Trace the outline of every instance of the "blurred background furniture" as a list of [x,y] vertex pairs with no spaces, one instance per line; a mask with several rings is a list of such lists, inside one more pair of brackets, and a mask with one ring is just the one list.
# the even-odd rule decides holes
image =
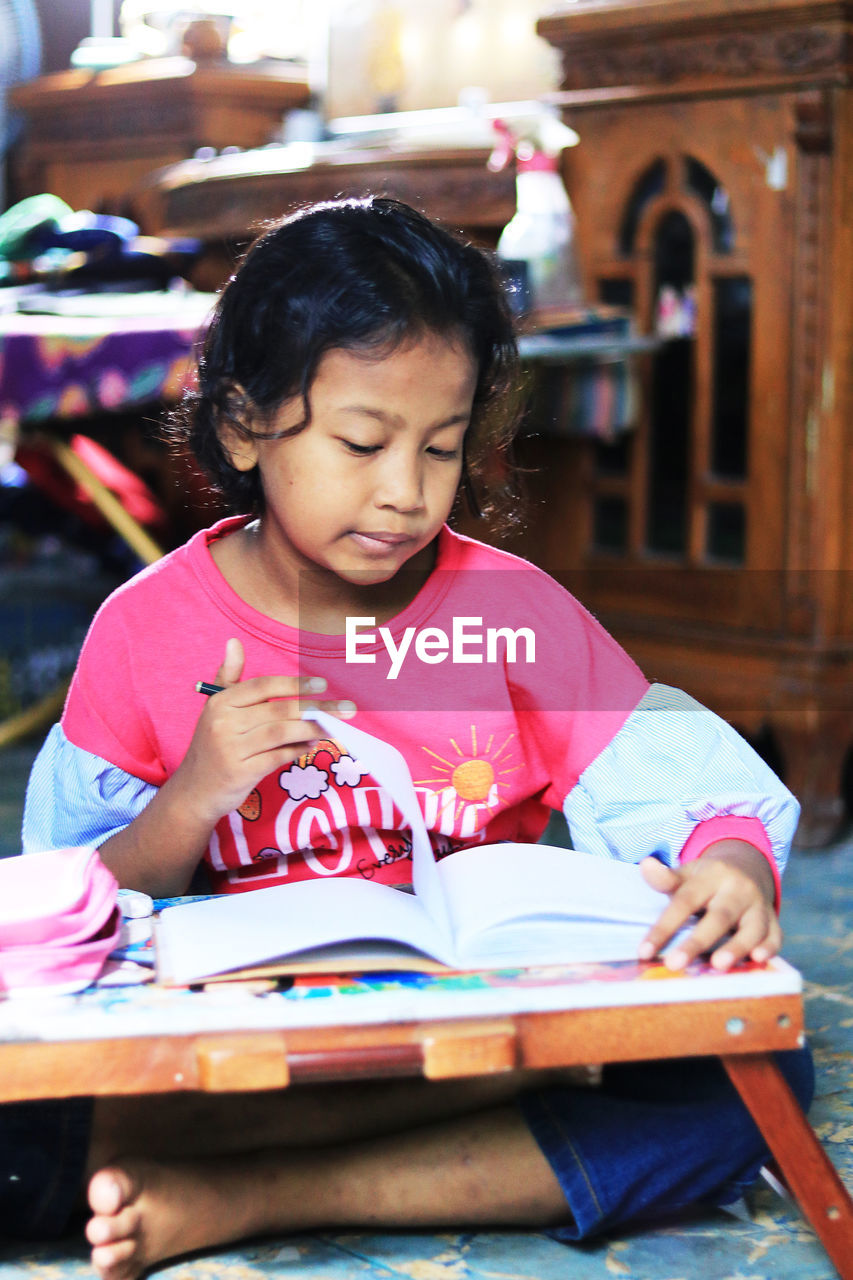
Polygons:
[[490,150],[480,148],[417,150],[378,148],[363,149],[325,144],[320,147],[272,147],[205,159],[190,159],[160,170],[138,186],[133,199],[134,215],[149,234],[200,237],[205,243],[205,253],[194,278],[205,288],[217,287],[232,271],[235,252],[253,238],[258,225],[301,204],[338,196],[382,193],[408,201],[449,226],[462,228],[478,242],[493,246],[516,209],[513,171],[495,173],[486,168]]
[[[0,466],[4,515],[10,526],[47,531],[52,528],[62,533],[37,561],[17,558],[5,538],[0,583],[0,747],[42,727],[61,711],[67,680],[92,613],[108,591],[143,564],[155,561],[180,527],[191,485],[152,438],[150,429],[191,381],[193,351],[211,299],[200,294],[165,293],[121,298],[107,294],[65,302],[91,314],[0,314]],[[74,549],[60,545],[73,533]],[[53,519],[51,510],[66,514],[64,520]]]
[[538,29],[563,55],[563,82],[557,100],[582,143],[564,154],[565,178],[576,210],[588,297],[631,308],[642,332],[659,331],[663,344],[646,362],[638,431],[590,451],[547,443],[541,473],[532,479],[532,522],[523,546],[549,570],[565,578],[654,678],[682,686],[762,742],[804,804],[797,843],[818,846],[832,837],[842,820],[853,738],[853,375],[853,125],[853,11],[839,0],[640,0],[584,0],[538,23]]
[[[69,438],[98,419],[107,424],[105,444],[120,455],[141,444],[137,437],[133,442],[121,416],[150,409],[155,419],[160,408],[175,403],[192,380],[194,353],[199,333],[213,300],[208,295],[165,291],[159,294],[101,295],[65,299],[66,311],[60,314],[10,313],[0,315],[0,419],[4,444],[20,453],[38,443],[86,494],[86,500],[124,540],[142,563],[150,563],[163,553],[144,525],[159,524],[159,534],[166,534],[168,497],[163,490],[158,514],[144,502],[137,514],[116,502],[85,460],[97,453],[67,447]],[[129,455],[135,473],[145,470],[138,456]],[[113,440],[109,438],[109,422],[116,423]],[[29,301],[38,304],[38,294]]]
[[310,91],[302,73],[285,66],[250,70],[225,63],[200,63],[178,56],[135,62],[101,71],[79,69],[55,72],[16,87],[9,100],[26,118],[28,129],[16,157],[15,184],[19,198],[46,190],[65,199],[72,207],[118,212],[126,206],[128,192],[153,170],[193,155],[198,148],[253,147],[265,144],[287,110],[306,102]]

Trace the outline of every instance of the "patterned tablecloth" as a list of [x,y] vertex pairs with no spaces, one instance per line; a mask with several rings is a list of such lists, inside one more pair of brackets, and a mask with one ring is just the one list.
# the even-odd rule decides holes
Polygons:
[[[156,400],[177,400],[191,377],[193,347],[214,299],[209,294],[165,293],[158,295],[100,295],[88,303],[92,314],[0,314],[0,420],[20,424],[82,418],[103,411],[124,411]],[[87,299],[78,299],[78,310],[86,310]]]
[[[22,424],[80,418],[99,412],[128,410],[156,400],[177,401],[192,374],[192,355],[197,337],[215,300],[211,294],[177,292],[139,295],[92,295],[64,301],[62,314],[0,313],[0,422]],[[632,337],[626,317],[623,331],[611,332],[614,321],[599,322],[595,309],[585,309],[556,333],[523,336],[520,345],[524,363],[535,366],[552,402],[543,419],[555,433],[613,438],[634,426],[636,407],[632,356],[649,349],[650,341]],[[39,297],[24,302],[38,307]]]

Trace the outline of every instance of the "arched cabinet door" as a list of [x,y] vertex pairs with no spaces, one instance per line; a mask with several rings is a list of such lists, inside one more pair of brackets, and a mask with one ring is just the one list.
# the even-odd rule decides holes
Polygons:
[[780,574],[785,562],[785,488],[790,441],[792,292],[794,124],[789,112],[761,101],[738,104],[737,121],[724,132],[713,104],[701,102],[572,113],[582,143],[568,159],[567,179],[577,213],[587,289],[597,300],[631,308],[642,332],[658,335],[660,346],[644,361],[637,431],[614,445],[599,444],[588,488],[588,557],[612,567],[607,576],[615,585],[620,564],[643,576],[649,609],[686,617],[707,616],[710,592],[720,620],[759,626],[778,626]]

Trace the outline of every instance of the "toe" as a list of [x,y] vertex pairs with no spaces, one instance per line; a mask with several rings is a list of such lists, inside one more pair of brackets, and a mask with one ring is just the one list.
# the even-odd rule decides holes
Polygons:
[[109,1215],[116,1213],[135,1198],[137,1191],[129,1175],[124,1169],[117,1167],[110,1167],[100,1170],[94,1174],[89,1183],[88,1194],[89,1205],[94,1214]]
[[131,1240],[123,1240],[116,1243],[98,1246],[92,1249],[91,1254],[92,1267],[103,1280],[134,1280],[140,1274],[142,1269],[137,1263],[135,1242]]
[[86,1223],[85,1234],[88,1241],[93,1246],[113,1244],[134,1237],[139,1227],[139,1215],[131,1208],[126,1208],[116,1215],[95,1215]]

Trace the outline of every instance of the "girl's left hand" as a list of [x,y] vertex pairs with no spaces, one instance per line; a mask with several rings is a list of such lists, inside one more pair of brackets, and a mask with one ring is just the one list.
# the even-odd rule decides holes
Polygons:
[[639,951],[640,959],[653,958],[695,913],[702,917],[687,938],[665,957],[666,966],[675,970],[684,968],[697,956],[714,948],[710,961],[714,968],[725,971],[747,956],[757,962],[764,962],[779,951],[783,939],[778,917],[773,906],[775,890],[772,873],[766,859],[756,848],[740,840],[726,840],[710,846],[698,859],[673,869],[652,857],[646,858],[640,865],[646,880],[653,888],[670,896],[670,902],[648,934]]

